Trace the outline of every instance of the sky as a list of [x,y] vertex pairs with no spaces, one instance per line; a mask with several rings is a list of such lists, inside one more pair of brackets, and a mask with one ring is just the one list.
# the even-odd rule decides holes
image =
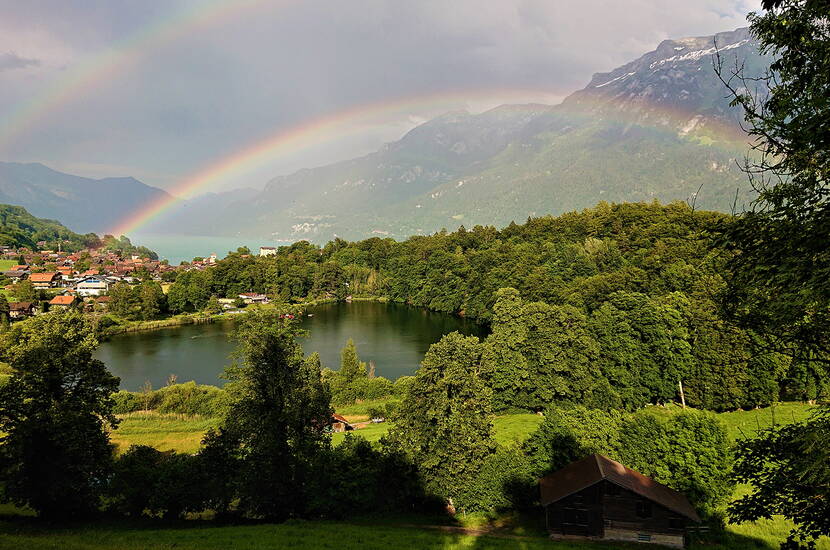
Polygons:
[[178,183],[216,163],[264,141],[317,123],[320,129],[302,139],[290,140],[244,171],[215,182],[209,192],[264,185],[272,177],[365,154],[395,140],[421,122],[450,110],[465,109],[477,112],[505,103],[558,103],[567,94],[585,86],[595,72],[607,72],[655,48],[662,39],[712,34],[746,25],[746,14],[759,8],[759,0],[511,0],[167,0],[159,3],[142,0],[0,0],[0,161],[41,162],[55,169],[90,177],[133,176],[151,185],[175,191]]

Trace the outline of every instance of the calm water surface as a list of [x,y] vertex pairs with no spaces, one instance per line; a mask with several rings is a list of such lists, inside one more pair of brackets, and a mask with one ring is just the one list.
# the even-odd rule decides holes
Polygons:
[[[350,336],[356,343],[361,360],[375,363],[377,375],[393,379],[414,373],[428,348],[445,334],[455,331],[470,335],[485,336],[486,328],[469,320],[401,305],[370,302],[322,305],[308,310],[314,316],[303,318],[302,327],[308,331],[308,337],[300,340],[305,353],[319,352],[324,366],[339,369],[339,353]],[[96,354],[121,381],[122,389],[137,391],[148,379],[155,388],[163,386],[170,374],[175,374],[179,382],[194,380],[198,383],[220,385],[225,382],[217,377],[230,362],[229,357],[235,346],[231,339],[233,321],[225,321],[207,325],[191,325],[116,336],[101,345]]]

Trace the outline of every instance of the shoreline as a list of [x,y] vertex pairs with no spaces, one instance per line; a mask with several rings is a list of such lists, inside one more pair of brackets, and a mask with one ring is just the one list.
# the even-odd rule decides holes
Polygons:
[[[98,337],[100,341],[105,341],[114,336],[131,333],[151,331],[180,326],[207,324],[211,324],[223,319],[233,319],[236,315],[245,315],[246,309],[242,309],[217,314],[210,314],[203,312],[176,315],[165,319],[146,321],[128,321],[124,324],[113,325],[98,331]],[[354,297],[349,300],[340,300],[333,298],[325,298],[287,304],[291,306],[310,307],[336,303],[367,302],[390,303],[389,297],[384,296],[370,296],[366,297]]]

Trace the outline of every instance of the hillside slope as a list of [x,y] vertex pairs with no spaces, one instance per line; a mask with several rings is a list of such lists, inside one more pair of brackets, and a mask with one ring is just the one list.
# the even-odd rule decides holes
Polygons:
[[98,245],[98,239],[94,234],[80,235],[70,230],[57,221],[37,218],[29,213],[24,207],[0,204],[0,246],[10,246],[15,248],[24,247],[34,250],[39,249],[37,242],[46,241],[46,248],[57,249],[59,242],[63,250],[71,251],[78,250],[87,246],[94,246]]
[[[746,152],[746,144],[737,124],[738,112],[731,107],[711,64],[716,43],[728,64],[740,59],[750,72],[758,72],[768,63],[745,28],[712,36],[664,41],[652,52],[607,73],[596,74],[586,88],[569,96],[561,105],[507,105],[479,114],[453,112],[416,127],[401,139],[367,156],[272,179],[260,194],[224,204],[226,222],[213,227],[231,227],[241,234],[322,241],[337,235],[353,239],[375,234],[399,237],[463,225],[488,224],[502,225],[534,215],[557,214],[607,201],[691,200],[700,188],[699,207],[729,211],[736,199],[736,189],[746,188],[744,175],[736,165]],[[747,190],[737,194],[739,204],[749,199]]]

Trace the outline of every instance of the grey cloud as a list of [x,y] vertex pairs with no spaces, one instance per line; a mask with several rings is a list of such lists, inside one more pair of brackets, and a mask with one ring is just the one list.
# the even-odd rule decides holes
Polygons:
[[41,64],[40,60],[22,57],[13,52],[8,52],[0,54],[0,71],[5,71],[17,69],[33,66],[37,66]]

